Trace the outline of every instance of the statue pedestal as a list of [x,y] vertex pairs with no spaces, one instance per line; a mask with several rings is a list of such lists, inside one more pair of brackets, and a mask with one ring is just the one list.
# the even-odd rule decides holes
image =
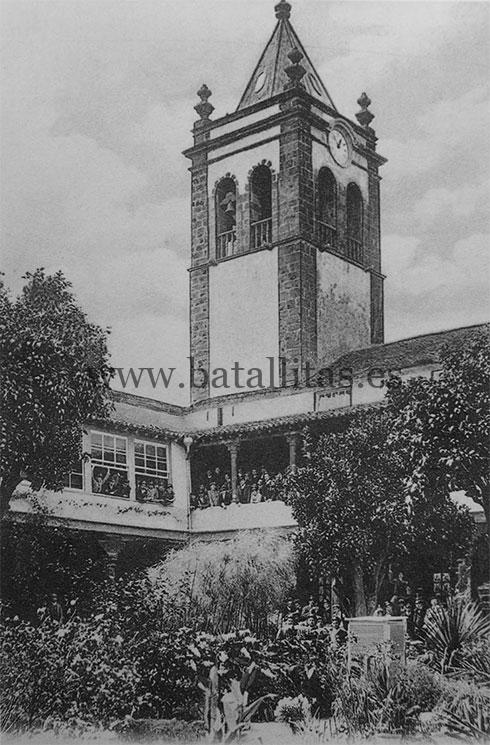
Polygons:
[[406,616],[367,616],[348,619],[348,662],[350,667],[353,662],[358,662],[368,667],[373,658],[384,658],[389,675],[392,675],[405,664],[406,632]]

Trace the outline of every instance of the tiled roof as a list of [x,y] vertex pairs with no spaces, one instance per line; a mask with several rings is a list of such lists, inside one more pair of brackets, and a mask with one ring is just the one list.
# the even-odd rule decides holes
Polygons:
[[213,427],[206,430],[197,430],[186,433],[193,437],[194,441],[203,443],[209,441],[227,440],[251,434],[284,431],[295,431],[307,426],[329,420],[345,418],[364,411],[376,411],[385,405],[383,401],[380,402],[355,406],[347,406],[327,411],[307,412],[262,420]]
[[289,13],[279,13],[278,20],[275,29],[258,62],[238,106],[237,110],[241,110],[258,103],[271,98],[283,92],[286,84],[290,81],[284,69],[291,64],[288,54],[294,49],[298,49],[303,56],[300,64],[307,70],[301,82],[309,94],[335,110],[333,102],[320,77],[315,69],[289,20]]
[[103,431],[133,434],[157,440],[166,441],[172,440],[177,441],[181,439],[185,436],[185,432],[172,430],[154,425],[142,424],[114,418],[107,419],[93,419],[88,422],[89,425],[103,430]]
[[130,405],[142,408],[165,412],[177,416],[181,416],[188,411],[188,407],[162,401],[115,389],[111,389],[111,399],[116,402],[124,403]]
[[[322,369],[338,370],[345,368],[351,370],[355,376],[377,368],[384,371],[406,369],[426,365],[437,364],[440,360],[440,351],[444,346],[453,347],[466,342],[476,333],[480,331],[490,334],[490,324],[486,323],[417,336],[380,345],[374,345],[367,348],[346,353],[332,363],[325,365]],[[321,369],[313,379],[321,375]]]

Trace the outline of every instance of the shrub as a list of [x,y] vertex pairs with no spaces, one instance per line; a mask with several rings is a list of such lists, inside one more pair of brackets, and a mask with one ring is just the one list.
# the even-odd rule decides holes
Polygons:
[[37,627],[24,622],[3,624],[1,629],[0,676],[3,691],[2,730],[7,731],[42,726],[47,718],[64,721],[78,719],[90,723],[108,723],[111,719],[123,716],[131,709],[131,702],[136,701],[139,678],[135,662],[125,647],[124,640],[112,622],[100,615],[88,623],[71,621],[61,626],[47,622]]
[[278,703],[274,712],[275,721],[284,722],[288,724],[304,720],[311,714],[311,707],[309,701],[304,695],[301,694],[295,697],[286,697],[281,699]]
[[283,537],[262,531],[242,533],[229,542],[195,543],[188,548],[175,551],[159,565],[149,570],[148,575],[156,591],[164,588],[166,595],[164,611],[168,628],[190,626],[214,633],[225,633],[237,628],[248,628],[254,631],[265,631],[270,616],[281,604],[292,587],[294,580],[294,557],[292,544]]
[[420,713],[426,707],[431,710],[441,695],[442,687],[435,674],[420,663],[412,664],[395,675],[388,676],[386,660],[374,658],[366,671],[353,667],[340,686],[334,704],[334,711],[337,729],[341,733],[345,732],[349,737],[368,736],[377,733],[401,734],[404,736],[414,734],[420,727]]
[[188,745],[203,739],[207,733],[202,721],[188,722],[179,720],[174,718],[169,720],[137,719],[128,716],[124,720],[116,721],[111,728],[123,741],[136,742],[144,742],[173,743],[182,742]]
[[444,689],[444,683],[441,677],[426,665],[416,661],[409,661],[403,674],[411,705],[417,706],[421,712],[427,712],[432,711],[438,702]]
[[460,737],[488,742],[490,731],[490,691],[468,682],[461,681],[447,681],[444,691],[436,711],[437,721],[451,733]]
[[[314,632],[307,632],[300,638],[259,639],[246,630],[217,636],[185,628],[170,632],[155,627],[149,620],[153,600],[145,600],[144,585],[137,584],[133,589],[126,586],[110,592],[101,612],[85,620],[75,618],[60,626],[49,621],[38,625],[9,620],[0,624],[0,683],[4,692],[2,722],[4,730],[17,730],[42,726],[47,719],[66,723],[75,720],[90,724],[105,723],[130,717],[135,718],[201,720],[203,715],[203,688],[212,666],[218,666],[220,681],[220,695],[231,689],[233,680],[241,680],[244,671],[253,665],[257,671],[251,690],[250,702],[272,693],[275,699],[266,699],[259,716],[271,719],[277,699],[302,693],[309,697],[315,710],[328,715],[341,671],[345,666],[341,651],[331,652],[326,640]],[[132,596],[135,615],[127,612],[127,604]]]

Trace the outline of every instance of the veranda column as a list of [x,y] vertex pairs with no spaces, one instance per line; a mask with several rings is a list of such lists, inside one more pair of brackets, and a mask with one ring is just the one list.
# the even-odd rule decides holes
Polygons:
[[231,468],[232,499],[232,502],[235,503],[238,501],[237,496],[237,462],[238,452],[239,446],[237,442],[229,443],[227,445],[230,454]]
[[107,558],[107,572],[109,580],[115,580],[116,576],[116,566],[119,554],[124,544],[124,541],[122,537],[114,535],[98,539],[99,544],[105,551]]
[[297,443],[297,433],[292,433],[285,436],[289,444],[289,464],[292,472],[294,472],[296,467]]

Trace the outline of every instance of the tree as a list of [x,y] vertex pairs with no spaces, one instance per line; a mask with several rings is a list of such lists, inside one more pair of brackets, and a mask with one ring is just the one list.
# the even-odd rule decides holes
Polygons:
[[75,607],[78,614],[91,605],[98,588],[107,575],[106,555],[98,543],[96,533],[72,531],[63,524],[47,525],[44,515],[39,514],[29,515],[24,522],[13,519],[13,512],[4,516],[2,528],[1,559],[2,572],[1,593],[2,603],[11,616],[18,614],[22,619],[37,620],[37,608],[45,605],[47,599],[51,593],[56,592],[66,611],[70,610],[69,601],[77,601]]
[[[436,513],[445,526],[439,537],[439,552],[449,548],[447,542],[455,536],[450,526],[458,519],[458,527],[465,526],[460,542],[469,540],[469,517],[452,503],[448,495],[438,493],[414,503],[407,499],[407,478],[409,463],[406,450],[395,446],[388,448],[387,443],[394,422],[387,409],[376,414],[358,414],[344,431],[323,434],[315,443],[309,436],[305,441],[305,463],[290,477],[289,498],[298,527],[298,546],[314,572],[334,577],[352,585],[356,615],[364,615],[367,610],[367,596],[372,595],[376,603],[380,601],[389,563],[394,560],[401,561],[408,556],[413,546],[422,544],[431,537],[431,519]],[[451,543],[451,550],[458,547]]]
[[442,372],[438,381],[419,378],[404,382],[396,378],[390,380],[388,398],[394,417],[394,428],[389,440],[390,448],[395,442],[409,453],[411,465],[410,490],[413,496],[427,492],[464,490],[468,496],[481,506],[485,513],[488,530],[490,518],[489,461],[490,423],[490,350],[488,331],[478,330],[463,341],[441,351]]
[[66,475],[80,458],[83,426],[92,417],[105,418],[113,408],[106,395],[110,374],[105,331],[88,321],[85,314],[77,305],[69,283],[61,272],[47,276],[42,268],[25,275],[26,283],[19,297],[12,300],[2,282],[0,289],[0,342],[1,366],[0,463],[1,492],[0,515],[8,510],[11,496],[24,477],[30,481],[34,490],[42,487],[57,490],[62,488]]

